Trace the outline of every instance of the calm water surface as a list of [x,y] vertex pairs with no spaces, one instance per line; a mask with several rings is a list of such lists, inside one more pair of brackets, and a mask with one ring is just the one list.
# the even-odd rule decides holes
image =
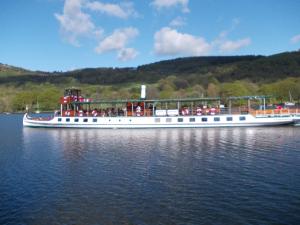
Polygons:
[[0,140],[0,224],[99,224],[103,225],[118,224],[162,224],[166,225],[205,224],[299,224],[300,218],[300,127],[194,129],[107,130],[61,129],[38,129],[22,127],[22,115],[1,115],[0,120],[1,131]]

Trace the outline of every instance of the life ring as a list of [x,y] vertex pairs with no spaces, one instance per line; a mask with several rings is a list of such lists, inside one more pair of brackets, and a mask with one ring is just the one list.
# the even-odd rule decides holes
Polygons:
[[66,97],[63,97],[63,102],[64,104],[68,103],[68,97],[64,96]]

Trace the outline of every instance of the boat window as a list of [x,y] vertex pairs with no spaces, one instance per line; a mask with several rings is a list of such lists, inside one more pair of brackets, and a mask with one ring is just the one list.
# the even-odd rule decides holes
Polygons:
[[239,119],[241,121],[245,121],[246,119],[246,117],[244,116],[240,116]]
[[220,117],[214,117],[214,120],[215,122],[219,122],[220,121]]
[[97,118],[93,118],[93,122],[97,122]]
[[231,117],[227,117],[226,120],[228,121],[232,121],[234,119]]
[[167,123],[172,122],[172,118],[166,118],[166,121]]
[[61,122],[62,120],[62,118],[58,118],[58,122]]
[[74,122],[79,122],[79,120],[80,119],[76,118],[75,117]]
[[195,118],[190,118],[189,121],[191,122],[195,122]]
[[178,118],[178,122],[183,122],[183,118]]
[[207,118],[205,117],[203,117],[202,120],[202,122],[207,122]]
[[66,118],[66,122],[70,122],[70,118]]
[[88,119],[86,117],[84,120],[83,118],[83,122],[88,122]]
[[160,118],[155,118],[155,123],[159,123],[160,122]]

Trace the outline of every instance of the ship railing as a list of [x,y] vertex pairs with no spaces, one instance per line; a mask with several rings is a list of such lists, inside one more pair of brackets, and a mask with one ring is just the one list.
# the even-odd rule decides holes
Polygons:
[[273,117],[287,116],[296,115],[300,115],[300,109],[298,108],[285,108],[283,109],[275,109],[257,110],[251,110],[250,113],[251,114],[254,116]]
[[[187,114],[183,114],[179,109],[177,114],[175,113],[170,114],[167,112],[173,110],[160,110],[165,112],[165,114],[158,115],[149,109],[145,109],[142,113],[138,114],[135,112],[130,112],[125,111],[121,113],[117,112],[111,113],[98,113],[97,116],[98,117],[124,116],[134,117],[137,116],[200,116],[198,115],[207,116],[221,115],[236,114],[250,114],[257,117],[275,117],[295,115],[300,115],[300,108],[293,108],[275,109],[257,110],[241,108],[237,107],[237,108],[219,108],[212,114],[209,110],[210,109],[204,110],[203,109],[201,114],[198,114],[196,110],[190,110]],[[80,115],[80,113],[73,110],[69,111],[63,111],[63,114],[61,116],[67,117],[71,116],[72,117],[76,116],[80,117],[82,116],[95,117],[91,112]]]

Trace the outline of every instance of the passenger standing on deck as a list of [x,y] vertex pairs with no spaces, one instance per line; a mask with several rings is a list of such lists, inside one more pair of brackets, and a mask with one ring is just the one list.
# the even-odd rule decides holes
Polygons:
[[136,116],[141,116],[141,107],[138,105],[136,109]]

